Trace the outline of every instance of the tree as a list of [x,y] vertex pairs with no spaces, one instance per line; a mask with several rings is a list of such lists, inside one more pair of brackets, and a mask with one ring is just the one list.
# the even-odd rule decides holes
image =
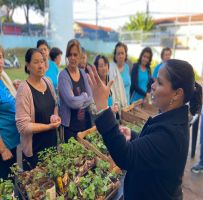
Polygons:
[[39,11],[41,15],[44,15],[45,9],[45,0],[36,0],[36,4],[34,5],[34,9],[37,11]]
[[28,29],[28,33],[30,33],[30,26],[29,13],[31,8],[35,10],[40,12],[43,16],[44,10],[44,0],[17,0],[18,4],[18,6],[22,7],[24,11],[26,22]]
[[26,22],[26,23],[28,26],[29,27],[30,22],[29,19],[29,15],[30,9],[32,6],[33,8],[36,2],[36,0],[17,0],[18,2],[18,6],[22,7],[24,11]]
[[17,6],[17,0],[0,0],[0,7],[6,6],[5,7],[6,11],[5,22],[10,22],[14,21],[12,19],[14,12],[14,11]]
[[129,21],[130,19],[130,22],[125,24],[123,28],[122,29],[126,31],[137,31],[135,30],[149,31],[154,28],[154,23],[152,19],[152,16],[151,18],[148,14],[141,12],[137,12],[135,16],[130,16]]

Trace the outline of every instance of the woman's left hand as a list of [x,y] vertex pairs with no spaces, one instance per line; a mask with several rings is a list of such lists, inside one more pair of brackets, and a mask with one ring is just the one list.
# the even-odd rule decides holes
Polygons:
[[61,122],[61,118],[57,115],[51,115],[50,120],[51,123]]

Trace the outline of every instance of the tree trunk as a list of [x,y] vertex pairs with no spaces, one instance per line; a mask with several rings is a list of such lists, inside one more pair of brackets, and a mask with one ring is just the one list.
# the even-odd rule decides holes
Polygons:
[[27,5],[24,7],[24,11],[26,20],[26,24],[28,29],[27,28],[28,32],[28,35],[30,35],[30,31],[31,33],[30,28],[29,15],[29,5]]

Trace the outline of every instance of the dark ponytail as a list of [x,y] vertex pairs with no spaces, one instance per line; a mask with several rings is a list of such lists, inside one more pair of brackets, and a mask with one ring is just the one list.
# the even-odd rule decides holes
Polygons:
[[192,115],[199,114],[201,113],[202,103],[202,86],[196,82],[195,83],[195,89],[192,97],[189,102],[190,107],[190,111]]
[[189,102],[191,115],[194,115],[201,112],[202,102],[202,86],[195,82],[193,67],[187,62],[182,60],[173,59],[169,59],[171,60],[166,61],[165,66],[167,73],[168,79],[171,83],[173,89],[176,90],[179,88],[182,88],[184,92],[184,103],[185,103]]

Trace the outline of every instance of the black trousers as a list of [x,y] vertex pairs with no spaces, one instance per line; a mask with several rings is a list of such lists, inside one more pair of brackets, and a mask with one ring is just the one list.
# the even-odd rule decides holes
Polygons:
[[10,150],[13,156],[12,158],[6,161],[3,160],[1,156],[0,157],[0,178],[5,179],[3,180],[8,179],[8,176],[11,171],[10,168],[13,164],[17,162],[16,153],[16,147]]
[[64,130],[64,142],[67,143],[70,138],[73,137],[76,139],[77,138],[77,134],[78,130],[77,132],[72,130],[68,127],[63,126]]
[[26,171],[31,170],[35,168],[38,162],[38,158],[37,153],[33,153],[33,156],[29,157],[28,157],[23,154],[22,156],[23,162],[22,160],[23,166],[23,170]]

